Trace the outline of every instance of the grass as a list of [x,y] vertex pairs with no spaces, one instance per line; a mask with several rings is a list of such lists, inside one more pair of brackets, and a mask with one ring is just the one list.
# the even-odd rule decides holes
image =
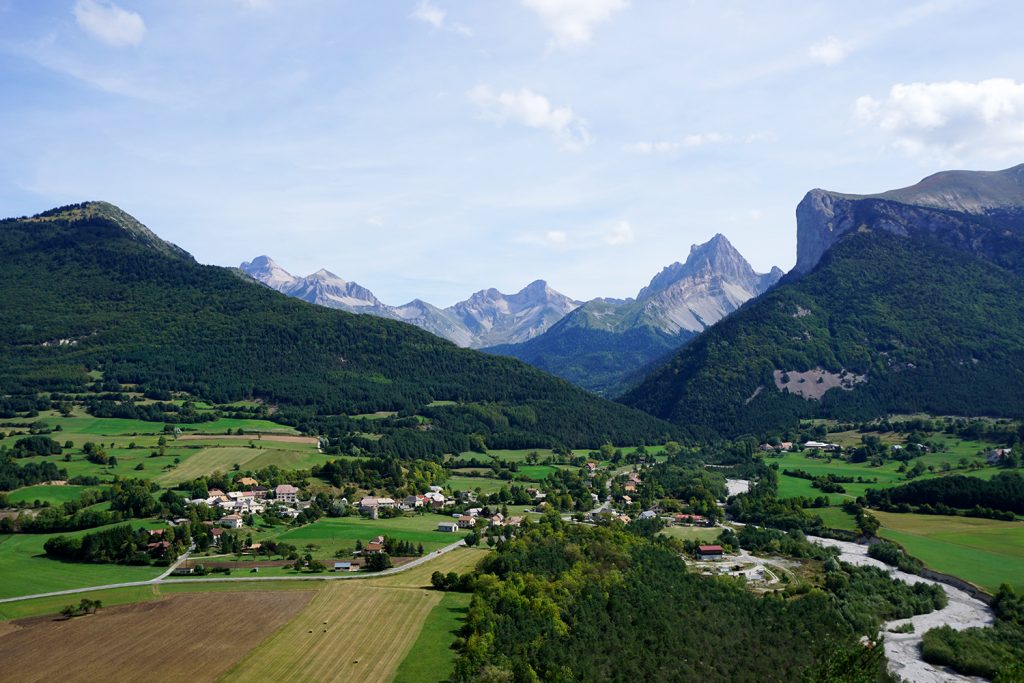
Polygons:
[[965,579],[993,594],[1001,583],[1008,583],[1019,592],[1024,590],[1024,523],[961,517],[889,513],[874,511],[882,525],[879,535],[902,544],[907,552],[923,561],[929,568]]
[[55,506],[78,499],[86,491],[97,488],[94,487],[65,485],[67,486],[34,485],[15,490],[8,494],[8,499],[12,504],[25,503],[32,503],[37,500],[50,503]]
[[854,516],[837,507],[828,507],[809,510],[810,514],[818,514],[828,528],[853,531],[857,530]]
[[451,476],[445,484],[455,491],[473,491],[479,488],[484,493],[488,494],[497,492],[504,486],[513,484],[499,479],[483,477],[473,477]]
[[192,480],[215,471],[230,472],[237,463],[241,469],[254,470],[273,465],[286,470],[309,469],[312,465],[326,463],[326,457],[318,453],[314,447],[307,446],[305,450],[271,448],[234,446],[205,447],[194,452],[173,469],[158,474],[154,479],[160,484],[171,484]]
[[349,581],[332,583],[322,589],[299,615],[269,638],[230,670],[222,680],[229,681],[273,680],[287,683],[320,680],[357,680],[363,683],[382,683],[392,680],[398,667],[415,641],[429,614],[439,604],[443,593],[433,591],[375,587]]
[[310,542],[320,545],[323,552],[330,550],[331,557],[336,549],[353,548],[356,540],[361,540],[364,544],[377,535],[385,535],[400,540],[423,544],[425,552],[430,552],[456,541],[466,534],[441,532],[436,530],[437,524],[452,518],[441,515],[425,514],[399,518],[373,520],[360,517],[321,518],[312,524],[286,531],[277,536],[277,540],[295,545],[301,549]]
[[[0,598],[10,597],[108,584],[147,580],[157,577],[164,569],[159,567],[63,562],[47,557],[43,550],[44,543],[50,538],[59,534],[16,534],[12,535],[0,535],[0,578]],[[149,528],[158,528],[164,526],[157,522],[132,522],[134,526],[145,526]],[[109,526],[64,534],[68,536],[80,536]]]
[[664,529],[661,533],[667,536],[681,540],[703,541],[710,543],[715,542],[721,530],[716,528],[683,526],[671,526]]
[[448,680],[454,670],[454,662],[456,654],[452,647],[458,631],[465,619],[472,596],[468,594],[456,593],[445,593],[438,604],[429,613],[414,644],[399,666],[394,678],[394,683],[441,683]]

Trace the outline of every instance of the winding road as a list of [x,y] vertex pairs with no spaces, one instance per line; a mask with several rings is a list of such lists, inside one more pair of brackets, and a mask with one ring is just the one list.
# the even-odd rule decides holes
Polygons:
[[[979,683],[985,679],[960,675],[943,668],[927,663],[922,659],[920,647],[924,632],[945,624],[958,631],[974,627],[988,627],[994,623],[994,614],[989,606],[963,591],[948,585],[901,571],[867,556],[867,546],[855,543],[808,536],[808,540],[823,546],[837,548],[840,552],[839,559],[850,564],[878,567],[886,571],[894,578],[910,584],[923,583],[941,586],[948,596],[948,604],[945,608],[906,619],[895,620],[884,624],[885,636],[885,651],[891,672],[912,683]],[[910,633],[890,633],[890,629],[910,622],[915,629]]]
[[110,584],[21,596],[0,599],[0,604],[54,596],[71,595],[101,590],[120,588],[137,587],[159,584],[211,582],[300,581],[358,580],[386,576],[403,572],[430,561],[465,544],[464,539],[456,542],[402,565],[378,572],[368,572],[337,574],[313,574],[297,576],[271,576],[168,578],[179,565],[188,558],[189,552],[183,555],[162,574],[150,580]]

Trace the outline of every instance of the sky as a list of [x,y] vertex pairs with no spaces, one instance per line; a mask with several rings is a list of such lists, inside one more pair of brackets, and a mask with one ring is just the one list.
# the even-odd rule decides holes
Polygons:
[[489,286],[511,293],[538,278],[576,299],[634,296],[663,266],[685,259],[691,246],[722,232],[760,272],[795,263],[795,206],[812,187],[865,194],[913,184],[928,174],[949,168],[996,170],[1024,162],[1024,3],[1008,0],[827,1],[599,0],[0,0],[0,216],[30,215],[56,206],[94,199],[111,201],[204,263],[231,266],[265,253],[295,275],[324,268],[369,288],[388,304],[420,298],[444,307]]

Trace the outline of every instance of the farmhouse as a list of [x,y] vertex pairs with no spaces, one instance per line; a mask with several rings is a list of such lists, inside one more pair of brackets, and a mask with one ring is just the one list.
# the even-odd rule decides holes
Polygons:
[[297,500],[298,488],[288,484],[280,484],[275,489],[275,498],[280,501],[295,503]]
[[383,542],[374,541],[370,541],[364,546],[363,554],[369,555],[382,554],[385,550]]
[[449,521],[442,521],[437,526],[437,530],[442,532],[453,533],[457,532],[459,528],[459,524],[457,522]]
[[474,517],[467,515],[463,515],[458,518],[457,524],[459,528],[470,528],[474,527],[476,523],[476,519]]
[[212,545],[219,546],[221,538],[225,531],[223,528],[213,528],[210,532],[212,537],[211,542]]
[[698,547],[697,558],[698,560],[707,561],[716,561],[724,559],[724,549],[719,545],[701,545]]
[[229,528],[237,529],[243,527],[243,521],[241,516],[237,514],[230,514],[221,518],[218,523]]

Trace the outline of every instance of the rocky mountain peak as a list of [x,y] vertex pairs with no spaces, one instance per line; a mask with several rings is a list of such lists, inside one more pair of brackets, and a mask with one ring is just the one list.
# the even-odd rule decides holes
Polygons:
[[651,297],[684,279],[693,277],[698,274],[706,276],[721,276],[749,281],[759,277],[750,265],[725,236],[719,233],[703,244],[693,244],[685,263],[676,262],[666,267],[652,279],[649,285],[641,289],[636,300],[643,300]]

